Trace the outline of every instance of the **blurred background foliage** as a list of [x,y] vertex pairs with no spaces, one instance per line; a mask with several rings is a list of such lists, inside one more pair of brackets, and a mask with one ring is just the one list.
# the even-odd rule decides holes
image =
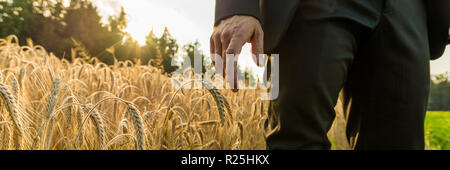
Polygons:
[[0,0],[0,37],[4,37],[13,34],[19,37],[20,45],[25,45],[28,39],[32,39],[34,43],[44,46],[47,50],[57,56],[71,61],[73,57],[86,57],[84,58],[96,57],[106,64],[113,64],[114,59],[120,60],[129,60],[145,64],[149,64],[162,69],[166,73],[173,73],[178,67],[172,65],[172,58],[179,54],[182,54],[187,56],[200,48],[198,41],[185,45],[180,48],[175,37],[174,39],[166,27],[162,36],[156,37],[152,30],[146,38],[146,43],[141,45],[128,34],[124,31],[127,26],[127,15],[123,8],[118,15],[108,17],[108,22],[103,23],[97,7],[90,0],[72,0],[67,3],[63,0]]
[[433,77],[433,81],[431,83],[431,91],[429,101],[429,105],[428,109],[434,111],[450,111],[450,88],[449,73],[441,73],[443,74],[436,75]]

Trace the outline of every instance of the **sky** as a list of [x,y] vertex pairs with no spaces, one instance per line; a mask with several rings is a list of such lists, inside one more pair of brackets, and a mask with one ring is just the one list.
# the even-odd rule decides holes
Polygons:
[[[201,43],[203,52],[209,55],[209,39],[213,29],[215,0],[91,0],[97,3],[100,12],[103,16],[107,16],[119,13],[122,5],[128,15],[129,22],[126,31],[130,33],[139,43],[145,43],[145,36],[149,33],[152,27],[157,35],[161,35],[166,25],[174,37],[175,37],[180,45],[186,44],[197,40]],[[431,62],[431,73],[436,74],[450,72],[450,45],[441,59]],[[239,57],[239,62],[242,66],[250,68],[260,72],[262,68],[257,68],[250,56],[250,46],[248,43],[243,49],[243,54]]]

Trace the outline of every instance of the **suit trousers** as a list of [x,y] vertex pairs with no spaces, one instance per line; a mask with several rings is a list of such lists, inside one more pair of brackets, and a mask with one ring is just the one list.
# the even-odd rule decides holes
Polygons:
[[330,6],[322,7],[319,2],[332,2],[324,0],[306,0],[299,7],[298,11],[287,31],[274,53],[278,53],[280,58],[280,91],[278,99],[271,102],[270,113],[279,118],[280,128],[267,138],[267,147],[274,150],[319,149],[331,149],[331,144],[327,136],[335,117],[335,108],[342,88],[346,95],[348,119],[347,130],[347,136],[357,136],[354,148],[358,150],[424,149],[424,121],[427,108],[430,82],[429,55],[429,46],[427,30],[427,14],[422,0],[387,0],[373,1],[369,0],[351,1],[361,4],[343,4],[345,1],[333,1],[333,10],[328,10]]

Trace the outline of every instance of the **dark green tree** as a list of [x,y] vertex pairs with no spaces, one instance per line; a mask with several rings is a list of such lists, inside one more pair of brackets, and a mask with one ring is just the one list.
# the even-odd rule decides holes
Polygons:
[[125,36],[125,38],[121,43],[121,44],[116,47],[115,54],[117,59],[121,61],[127,60],[134,61],[137,59],[139,59],[139,56],[142,56],[142,49],[136,40],[135,40],[129,36]]
[[[17,35],[22,45],[26,43],[27,38],[31,38],[35,44],[42,45],[49,51],[60,57],[70,59],[74,53],[76,57],[84,57],[82,58],[96,57],[108,64],[114,63],[114,57],[119,60],[126,60],[139,61],[144,64],[150,64],[163,69],[165,73],[170,73],[176,70],[178,66],[172,66],[172,60],[178,52],[179,47],[175,38],[174,39],[166,27],[161,37],[156,37],[152,31],[147,37],[146,45],[141,46],[124,31],[127,26],[127,19],[126,14],[123,8],[117,16],[112,16],[108,18],[108,23],[103,23],[96,6],[89,0],[71,0],[68,6],[63,5],[64,0],[18,0],[4,1],[0,1],[0,37],[5,37],[12,34]],[[190,50],[198,47],[192,46]]]
[[14,0],[10,1],[0,1],[0,37],[5,37],[12,34],[18,36],[22,46],[26,43],[27,38],[31,38],[35,44],[43,45],[49,52],[53,52],[56,56],[68,58],[70,59],[71,49],[77,46],[83,46],[89,54],[99,58],[106,63],[112,63],[112,58],[113,54],[108,53],[107,50],[115,46],[120,46],[122,40],[124,36],[124,28],[126,28],[126,15],[123,9],[120,14],[109,18],[110,24],[105,24],[101,22],[101,18],[95,5],[90,0],[71,0],[69,6],[64,6],[63,0]]
[[46,0],[14,0],[12,1],[0,1],[0,37],[5,37],[14,34],[19,38],[20,44],[24,45],[27,39],[29,38],[33,39],[34,43],[44,45],[47,50],[55,53],[60,56],[64,55],[64,51],[70,47],[70,40],[63,38],[63,32],[64,26],[61,20],[65,12],[63,4],[61,0],[50,1]]
[[160,67],[162,64],[162,57],[160,52],[159,51],[158,44],[159,38],[155,36],[153,28],[148,35],[146,37],[146,43],[144,47],[142,47],[144,52],[144,54],[141,58],[142,62],[146,64],[149,64],[155,67]]
[[189,57],[190,61],[191,67],[194,68],[195,60],[195,54],[199,55],[201,57],[202,65],[202,73],[205,73],[207,69],[206,58],[206,57],[203,52],[202,52],[200,48],[201,46],[199,42],[197,41],[195,41],[195,42],[187,44],[183,46],[183,50],[186,56]]
[[178,51],[179,46],[178,45],[176,39],[172,37],[172,36],[169,32],[167,27],[166,26],[163,35],[158,39],[157,44],[157,48],[161,56],[162,60],[162,65],[164,69],[165,73],[171,73],[177,70],[178,66],[172,66],[172,59],[174,58]]
[[96,7],[90,1],[86,0],[72,0],[65,16],[63,20],[65,26],[64,33],[66,37],[70,37],[75,39],[83,43],[92,55],[97,56],[99,55],[112,45],[108,40],[109,36],[111,36],[107,26],[104,26],[101,22],[101,18],[98,12]]
[[434,79],[431,84],[431,91],[429,101],[429,105],[428,109],[430,110],[439,111],[449,111],[450,109],[450,83],[448,75],[448,73],[444,73],[435,76]]
[[122,6],[121,11],[118,16],[111,16],[108,18],[109,24],[109,30],[110,32],[119,34],[123,35],[128,23],[127,16],[127,15],[123,7]]

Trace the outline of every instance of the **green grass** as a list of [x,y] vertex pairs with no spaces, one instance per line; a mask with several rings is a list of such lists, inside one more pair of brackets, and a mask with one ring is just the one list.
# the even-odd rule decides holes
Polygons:
[[446,112],[428,112],[427,115],[425,123],[425,128],[426,148],[428,150],[450,150],[450,112],[448,111]]

